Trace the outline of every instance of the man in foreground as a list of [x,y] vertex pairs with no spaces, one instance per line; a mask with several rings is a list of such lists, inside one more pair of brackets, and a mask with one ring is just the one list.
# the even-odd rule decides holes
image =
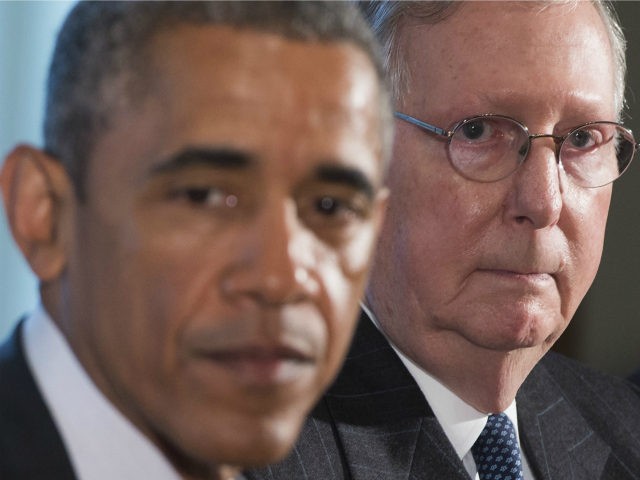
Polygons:
[[365,7],[383,42],[396,99],[397,135],[387,184],[393,191],[355,339],[342,372],[311,415],[293,452],[285,462],[256,473],[249,478],[447,479],[640,479],[640,395],[630,384],[594,372],[548,351],[569,322],[593,280],[600,261],[613,182],[626,170],[637,146],[633,136],[620,124],[624,87],[624,41],[609,9],[601,2],[376,2]]
[[51,66],[43,150],[22,144],[8,154],[0,176],[5,206],[15,240],[40,281],[42,308],[20,324],[0,350],[0,479],[233,479],[242,466],[261,465],[281,459],[294,442],[306,414],[335,375],[350,340],[387,194],[383,186],[384,155],[390,148],[391,117],[371,34],[353,6],[312,3],[96,3],[78,4],[61,30]]

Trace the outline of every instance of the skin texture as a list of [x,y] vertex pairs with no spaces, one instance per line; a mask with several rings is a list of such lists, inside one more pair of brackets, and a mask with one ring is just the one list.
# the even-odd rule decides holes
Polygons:
[[[491,184],[465,180],[449,166],[445,141],[398,120],[396,140],[388,183],[393,192],[367,297],[388,338],[408,356],[470,404],[483,412],[500,412],[509,405],[529,372],[564,330],[592,282],[600,261],[612,186],[590,189],[576,187],[557,166],[552,139],[536,139],[524,164],[508,178]],[[472,2],[462,5],[448,20],[433,26],[407,22],[401,27],[400,50],[405,53],[409,67],[409,90],[397,110],[446,128],[465,117],[486,113],[506,114],[525,123],[531,132],[563,134],[583,122],[616,119],[611,53],[602,22],[590,2],[577,2],[576,6],[505,2]]]
[[289,450],[309,409],[337,372],[351,337],[385,203],[380,135],[379,87],[372,64],[356,47],[340,43],[304,43],[269,34],[217,26],[180,26],[157,37],[152,44],[147,97],[113,112],[112,127],[99,139],[89,163],[86,203],[79,204],[60,165],[36,149],[22,146],[11,152],[1,178],[16,238],[42,280],[44,303],[82,363],[102,392],[140,429],[165,451],[185,478],[223,478],[230,470],[225,465],[258,465],[277,460]]

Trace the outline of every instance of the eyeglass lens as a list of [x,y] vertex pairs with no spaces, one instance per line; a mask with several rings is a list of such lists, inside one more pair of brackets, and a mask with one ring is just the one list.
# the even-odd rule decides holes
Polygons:
[[[525,159],[529,151],[531,142],[528,131],[518,122],[507,117],[495,116],[482,116],[468,119],[455,127],[449,143],[449,156],[454,167],[464,176],[470,179],[483,182],[492,182],[506,177],[516,170]],[[580,127],[570,132],[563,140],[558,151],[559,160],[564,170],[574,183],[586,187],[595,187],[605,185],[619,177],[630,163],[635,149],[635,141],[624,128],[615,123],[599,122]]]

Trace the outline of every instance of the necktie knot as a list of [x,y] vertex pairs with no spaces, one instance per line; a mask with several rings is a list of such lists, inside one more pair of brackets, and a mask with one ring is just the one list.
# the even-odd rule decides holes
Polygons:
[[490,415],[484,429],[471,449],[477,468],[480,480],[523,480],[522,465],[518,440],[513,424],[505,413]]

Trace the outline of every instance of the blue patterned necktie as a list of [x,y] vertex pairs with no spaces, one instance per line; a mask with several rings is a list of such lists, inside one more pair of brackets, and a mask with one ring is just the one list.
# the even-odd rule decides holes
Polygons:
[[522,465],[519,446],[514,427],[512,423],[505,413],[489,415],[487,423],[471,450],[476,464],[480,480],[523,480]]

